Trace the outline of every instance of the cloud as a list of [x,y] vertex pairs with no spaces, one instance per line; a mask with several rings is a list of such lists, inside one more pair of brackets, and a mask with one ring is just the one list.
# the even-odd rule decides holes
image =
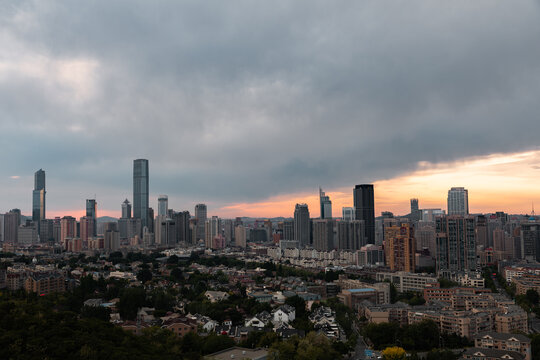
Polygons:
[[[391,178],[412,171],[422,162],[437,163],[494,153],[512,153],[537,147],[540,80],[540,14],[538,2],[528,1],[517,3],[482,1],[337,2],[312,1],[257,3],[246,1],[223,2],[121,1],[73,3],[69,2],[12,1],[0,5],[0,125],[0,151],[15,153],[3,164],[5,173],[32,174],[38,167],[47,170],[49,206],[67,210],[83,204],[85,193],[98,194],[103,209],[116,209],[131,192],[132,160],[140,157],[150,159],[151,194],[167,193],[174,208],[188,208],[202,200],[220,207],[231,203],[259,201],[274,196],[310,191],[320,185],[330,189]],[[1,194],[24,209],[30,209],[29,194],[7,191]],[[61,193],[53,193],[54,185]]]

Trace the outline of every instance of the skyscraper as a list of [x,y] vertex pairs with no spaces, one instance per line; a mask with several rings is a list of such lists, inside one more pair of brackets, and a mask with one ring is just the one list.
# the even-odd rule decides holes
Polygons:
[[335,222],[331,219],[315,219],[313,222],[313,245],[316,250],[321,251],[331,251],[334,247],[334,228]]
[[41,170],[36,171],[34,177],[33,203],[32,210],[32,219],[39,227],[39,221],[45,218],[45,196],[46,192],[45,187],[45,171]]
[[455,216],[441,216],[436,218],[437,273],[444,270],[457,271],[469,270],[473,271],[476,270],[476,248],[475,221],[474,217],[453,215]]
[[136,218],[141,219],[142,228],[149,226],[149,215],[148,211],[149,205],[149,164],[147,159],[138,159],[134,160],[133,175],[133,217]]
[[459,215],[464,216],[469,214],[468,197],[468,191],[463,187],[452,187],[448,192],[447,205],[448,211],[448,215]]
[[300,247],[304,247],[310,244],[310,218],[308,206],[307,204],[296,204],[295,208],[294,217],[294,240],[298,241]]
[[131,205],[127,198],[122,204],[121,206],[122,212],[122,218],[127,219],[131,218]]
[[93,219],[89,222],[91,222],[91,229],[90,227],[91,232],[89,231],[87,235],[89,236],[87,237],[93,237],[97,236],[97,203],[95,199],[87,199],[86,202],[86,217]]
[[330,200],[329,196],[326,196],[324,191],[322,191],[322,188],[319,188],[320,202],[320,218],[323,219],[331,219],[332,217],[332,204]]
[[168,196],[166,195],[159,195],[158,198],[158,216],[167,216],[168,208]]
[[197,222],[197,226],[196,237],[197,240],[206,239],[205,234],[205,226],[207,218],[207,208],[205,204],[197,204],[195,207],[195,218]]
[[375,223],[374,200],[374,189],[372,184],[363,184],[361,185],[356,185],[353,191],[353,198],[356,220],[363,220],[365,225],[365,237],[368,244],[375,244]]

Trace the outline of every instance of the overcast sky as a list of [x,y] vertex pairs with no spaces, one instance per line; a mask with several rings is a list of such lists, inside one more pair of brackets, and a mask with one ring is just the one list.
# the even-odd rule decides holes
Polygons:
[[118,211],[124,198],[132,199],[132,159],[149,158],[151,203],[154,208],[157,194],[168,194],[172,208],[192,210],[193,204],[206,201],[213,210],[237,203],[257,203],[276,196],[317,191],[319,185],[329,190],[395,178],[418,168],[420,162],[439,163],[495,153],[513,153],[538,149],[540,136],[540,1],[433,1],[131,1],[16,1],[0,2],[0,149],[2,156],[0,183],[0,212],[17,206],[29,215],[34,172],[41,167],[46,171],[48,211],[70,211],[84,208],[84,199],[96,196],[101,210]]

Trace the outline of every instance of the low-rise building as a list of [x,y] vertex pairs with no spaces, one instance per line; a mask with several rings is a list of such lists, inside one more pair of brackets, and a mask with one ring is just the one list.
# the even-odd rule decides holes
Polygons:
[[438,280],[436,276],[431,274],[421,273],[415,273],[405,272],[399,271],[401,272],[378,272],[376,275],[376,281],[382,282],[387,280],[391,282],[396,288],[398,292],[421,292],[428,286],[437,284]]
[[519,353],[513,351],[503,350],[490,349],[486,348],[469,348],[462,354],[462,359],[471,360],[525,360],[523,356]]
[[61,292],[65,291],[65,281],[64,276],[60,274],[55,272],[47,273],[42,273],[36,272],[29,275],[25,282],[25,290],[28,292],[33,292],[39,295],[47,295],[51,293],[57,292]]
[[487,333],[479,334],[475,339],[475,347],[477,348],[501,350],[518,352],[524,356],[524,360],[531,360],[532,356],[531,351],[531,339],[524,335],[518,334],[489,332]]

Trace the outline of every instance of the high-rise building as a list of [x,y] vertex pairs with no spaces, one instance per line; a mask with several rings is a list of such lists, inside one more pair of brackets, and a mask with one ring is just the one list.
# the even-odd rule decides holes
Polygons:
[[385,246],[388,247],[387,254],[387,262],[391,270],[396,271],[415,272],[415,265],[416,241],[414,237],[414,229],[410,224],[404,223],[399,226],[392,226],[385,228]]
[[337,243],[339,250],[357,251],[361,249],[361,247],[365,245],[365,239],[364,222],[360,220],[353,220],[349,221],[341,221],[337,222]]
[[448,215],[459,215],[464,216],[469,214],[468,197],[468,190],[463,187],[452,187],[448,192],[447,204],[448,208]]
[[293,240],[295,239],[294,232],[294,220],[290,219],[287,219],[283,221],[283,239],[286,240]]
[[175,246],[177,237],[176,232],[176,222],[172,219],[157,215],[156,220],[156,229],[159,226],[159,231],[156,230],[156,235],[159,233],[160,239],[156,238],[156,242],[159,242],[163,246]]
[[92,219],[92,223],[91,232],[88,233],[88,237],[93,237],[97,236],[97,203],[95,199],[87,199],[86,202],[86,217]]
[[147,159],[138,159],[134,160],[133,175],[133,217],[141,219],[142,227],[150,227],[149,212],[149,164]]
[[304,247],[310,245],[310,218],[308,206],[307,204],[296,204],[294,214],[294,240],[298,241],[300,247]]
[[334,247],[334,220],[330,219],[314,219],[313,222],[313,245],[316,250],[321,251],[331,251]]
[[456,215],[452,216],[441,216],[436,218],[437,269],[438,272],[446,270],[455,271],[461,271],[468,270],[472,271],[476,270],[476,248],[475,221],[474,217]]
[[482,215],[480,215],[476,217],[476,243],[477,245],[481,245],[485,250],[488,246],[489,248],[488,235],[488,229],[486,216]]
[[410,198],[410,203],[411,213],[414,213],[418,211],[419,209],[418,199],[416,198],[412,198],[411,200]]
[[64,216],[60,221],[61,232],[60,237],[60,241],[63,246],[67,249],[67,244],[66,239],[68,239],[73,238],[77,236],[77,222],[75,218],[70,216]]
[[225,241],[227,245],[232,243],[234,238],[234,227],[233,220],[231,219],[225,219],[223,223],[223,229]]
[[355,211],[354,212],[354,207],[342,207],[342,219],[345,221],[349,221],[356,220]]
[[237,225],[235,228],[235,245],[238,247],[245,248],[246,246],[247,239],[246,228],[242,225]]
[[213,248],[214,238],[221,234],[221,226],[222,226],[220,218],[216,216],[212,216],[212,218],[211,219],[207,219],[205,225],[205,243],[207,248]]
[[122,211],[122,218],[126,219],[131,218],[131,205],[128,199],[127,199],[122,203],[121,207]]
[[18,241],[18,229],[21,223],[21,214],[19,209],[13,209],[4,215],[4,243],[16,244]]
[[206,239],[205,232],[205,226],[207,218],[207,206],[204,204],[197,204],[195,207],[195,218],[197,221],[197,230],[196,234],[197,240]]
[[192,243],[191,231],[189,226],[190,220],[190,215],[189,211],[182,211],[175,213],[173,218],[176,224],[176,229],[177,243],[185,245],[188,245]]
[[410,205],[411,209],[410,218],[412,221],[417,221],[421,220],[422,216],[422,213],[420,209],[419,211],[419,205],[418,200],[417,198],[413,198],[411,199],[410,200]]
[[116,222],[106,222],[104,225],[104,249],[109,252],[113,252],[119,250],[120,246],[119,234],[117,224]]
[[41,169],[34,173],[34,175],[33,205],[32,206],[32,219],[38,226],[40,220],[45,219],[46,216],[45,211],[45,197],[46,193],[45,186],[45,172]]
[[4,214],[0,214],[0,243],[1,245],[4,241]]
[[54,239],[53,232],[53,220],[51,219],[44,219],[40,221],[39,232],[40,242],[45,243],[50,241]]
[[168,216],[168,196],[166,195],[159,195],[158,198],[158,216]]
[[363,184],[361,185],[356,185],[353,191],[353,198],[356,220],[363,220],[365,225],[365,237],[368,244],[375,244],[375,222],[374,199],[374,188],[372,184]]
[[531,261],[540,261],[540,222],[537,222],[533,216],[528,221],[523,223],[520,225],[521,253],[521,258]]
[[324,191],[322,191],[322,188],[319,188],[320,202],[320,218],[323,219],[331,219],[332,217],[332,204],[330,200],[329,196],[326,195]]
[[95,237],[97,235],[94,231],[95,219],[91,216],[80,217],[80,237],[84,244],[85,243],[91,238]]

